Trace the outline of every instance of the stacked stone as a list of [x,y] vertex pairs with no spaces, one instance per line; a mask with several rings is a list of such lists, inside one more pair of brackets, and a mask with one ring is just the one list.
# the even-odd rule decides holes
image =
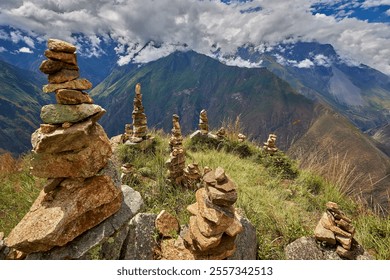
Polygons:
[[241,133],[239,133],[237,137],[238,137],[238,141],[240,142],[244,142],[246,139],[247,138],[246,135],[245,135]]
[[144,108],[142,102],[141,84],[137,83],[135,87],[135,97],[133,101],[133,104],[134,108],[132,113],[133,125],[133,131],[131,139],[132,142],[141,142],[141,141],[146,139],[147,133],[147,120]]
[[337,204],[333,202],[328,202],[326,205],[327,209],[325,213],[323,213],[321,219],[317,225],[315,231],[315,237],[317,241],[324,242],[329,245],[337,245],[336,252],[337,254],[342,257],[348,258],[353,255],[350,253],[353,241],[353,237],[355,233],[355,229],[351,223],[351,219],[349,218],[342,212]]
[[217,131],[216,135],[218,140],[222,140],[226,138],[226,129],[223,127],[222,127]]
[[263,149],[268,153],[271,155],[272,155],[278,151],[278,148],[276,146],[276,142],[277,136],[274,134],[269,134],[269,136],[267,142],[264,143]]
[[172,119],[173,123],[172,135],[170,139],[170,149],[171,147],[170,159],[165,163],[169,171],[169,176],[170,180],[176,184],[181,184],[184,178],[185,158],[185,152],[182,145],[183,139],[180,126],[179,119],[178,115],[174,114]]
[[188,230],[183,237],[186,246],[193,254],[196,259],[224,259],[232,255],[236,249],[235,238],[243,229],[233,205],[237,199],[236,185],[226,176],[224,169],[219,167],[214,171],[210,171],[203,176],[204,188],[199,189],[196,193],[196,203],[189,206],[187,209],[194,216],[191,216]]
[[78,69],[75,51],[75,46],[59,40],[51,39],[47,42],[49,50],[45,51],[48,60],[44,61],[40,68],[44,73],[49,73],[49,84],[44,86],[44,92],[55,92],[58,104],[44,105],[41,111],[41,118],[44,123],[32,135],[32,146],[31,175],[42,178],[47,178],[47,182],[29,211],[6,239],[7,246],[14,248],[26,253],[46,251],[56,246],[62,246],[89,229],[95,226],[119,210],[123,199],[121,190],[116,186],[111,178],[102,171],[106,166],[112,154],[110,142],[104,130],[97,122],[106,111],[99,106],[92,104],[92,100],[83,90],[91,88],[91,83],[84,79],[78,79]]
[[200,130],[202,135],[207,135],[209,133],[208,120],[207,113],[205,109],[204,109],[202,110],[201,110],[199,118],[199,130]]
[[125,130],[124,134],[121,135],[121,143],[124,143],[130,140],[132,135],[132,124],[125,124]]
[[201,172],[197,163],[192,163],[188,165],[184,170],[185,183],[184,183],[187,188],[192,189],[198,189],[202,178]]

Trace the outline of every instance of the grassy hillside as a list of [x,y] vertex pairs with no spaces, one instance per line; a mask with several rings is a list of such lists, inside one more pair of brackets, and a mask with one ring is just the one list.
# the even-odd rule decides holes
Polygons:
[[[202,142],[185,139],[187,163],[196,162],[202,167],[208,166],[212,168],[223,167],[228,175],[238,186],[238,200],[236,204],[256,227],[258,240],[258,258],[263,259],[285,259],[283,248],[289,243],[302,236],[313,235],[313,231],[325,207],[327,201],[337,202],[352,219],[357,231],[356,239],[378,259],[390,259],[390,219],[379,217],[348,197],[335,185],[308,170],[299,170],[296,163],[280,152],[273,156],[269,156],[252,143],[239,143],[235,136],[229,133],[229,140],[217,145],[211,142]],[[168,145],[168,136],[160,131],[154,133],[156,140],[154,146],[143,152],[121,144],[116,151],[116,155],[121,162],[130,162],[135,170],[125,182],[141,193],[145,201],[145,207],[142,211],[157,213],[164,209],[177,216],[182,224],[188,223],[189,213],[184,209],[196,200],[194,191],[171,185],[167,181],[165,163],[169,156]],[[2,161],[8,161],[9,169],[1,171],[0,180],[0,230],[8,233],[28,209],[37,194],[40,181],[28,175],[28,157],[20,161],[19,165],[8,157],[3,156]]]

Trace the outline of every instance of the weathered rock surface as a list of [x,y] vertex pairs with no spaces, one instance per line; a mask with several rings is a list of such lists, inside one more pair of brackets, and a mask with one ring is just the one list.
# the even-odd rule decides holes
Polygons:
[[61,89],[56,91],[56,100],[58,104],[71,105],[76,105],[84,103],[91,104],[93,104],[93,99],[86,93],[80,92],[82,91],[67,89]]
[[228,260],[256,260],[257,256],[257,244],[256,229],[246,217],[240,216],[239,220],[242,226],[243,226],[243,230],[237,236],[235,242],[236,246],[236,250],[232,256],[228,257]]
[[48,79],[49,83],[56,84],[62,83],[74,80],[78,78],[79,78],[79,71],[76,70],[62,69],[61,70],[55,73],[51,74],[48,75]]
[[130,227],[128,236],[125,241],[123,249],[125,253],[124,259],[129,260],[153,260],[156,246],[156,243],[153,237],[153,234],[155,230],[155,221],[157,214],[139,213],[130,221]]
[[54,60],[58,60],[69,64],[76,65],[77,65],[77,61],[76,54],[74,53],[69,53],[59,52],[48,50],[47,49],[44,53],[45,56],[50,59]]
[[78,70],[79,70],[79,67],[76,65],[68,64],[61,61],[54,60],[48,59],[49,60],[44,60],[39,67],[40,71],[46,74],[52,74],[57,72],[61,70],[61,69]]
[[62,246],[66,244],[82,233],[95,226],[119,210],[123,201],[122,193],[114,185],[108,176],[98,176],[86,179],[67,179],[61,182],[60,186],[53,195],[55,199],[46,197],[48,196],[43,190],[28,212],[20,222],[11,232],[6,241],[7,246],[29,253],[49,250],[55,246]]
[[61,124],[67,122],[75,123],[86,119],[94,115],[106,111],[98,105],[94,104],[65,105],[59,104],[50,104],[42,107],[40,116],[42,120],[46,123],[51,124]]
[[99,172],[107,163],[112,154],[112,152],[109,140],[104,131],[100,125],[96,125],[90,134],[88,146],[79,150],[70,152],[52,153],[33,153],[33,157],[31,161],[31,171],[32,175],[43,178],[79,177],[87,178],[93,176]]
[[[90,259],[96,257],[100,259],[123,259],[124,257],[119,254],[122,249],[124,241],[127,236],[129,228],[129,221],[139,212],[143,205],[143,201],[141,195],[130,187],[122,184],[121,189],[124,197],[123,202],[118,212],[108,218],[98,225],[79,236],[65,246],[61,247],[56,247],[47,252],[38,253],[34,253],[27,256],[27,259],[32,259],[41,260],[48,259],[52,260],[73,259]],[[93,255],[90,251],[100,246],[100,250]],[[117,248],[121,247],[121,250]]]
[[158,215],[155,222],[155,226],[158,232],[164,237],[172,237],[176,236],[179,232],[179,224],[176,218],[165,210],[162,210]]
[[57,39],[48,39],[47,45],[49,50],[58,52],[73,53],[76,51],[76,47],[74,45],[64,41]]
[[74,80],[58,84],[48,84],[43,86],[43,92],[48,93],[53,92],[60,89],[66,89],[83,90],[87,90],[92,88],[92,83],[86,79],[77,79],[75,80]]

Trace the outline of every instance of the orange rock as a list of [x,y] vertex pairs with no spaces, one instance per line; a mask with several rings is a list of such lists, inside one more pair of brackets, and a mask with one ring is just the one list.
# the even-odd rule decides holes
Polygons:
[[73,53],[76,51],[76,47],[74,45],[64,41],[57,39],[48,39],[47,45],[49,50],[58,52]]
[[48,75],[48,79],[49,83],[56,84],[58,84],[74,80],[78,78],[79,78],[79,71],[76,70],[62,69],[61,70],[55,73],[51,74]]
[[178,234],[180,227],[179,229],[179,224],[176,218],[166,211],[164,210],[163,209],[157,217],[155,223],[156,228],[161,235],[165,237],[173,237]]
[[44,55],[48,58],[54,60],[62,61],[62,62],[73,65],[77,65],[77,60],[76,55],[75,53],[71,53],[57,52],[49,50],[45,50]]
[[93,100],[88,94],[78,90],[65,89],[61,89],[56,91],[56,100],[58,104],[72,105],[83,104],[81,103],[93,104]]

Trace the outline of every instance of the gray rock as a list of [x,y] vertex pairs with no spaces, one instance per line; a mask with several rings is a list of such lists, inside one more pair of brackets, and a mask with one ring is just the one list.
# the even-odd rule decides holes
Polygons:
[[106,165],[98,174],[99,175],[106,175],[111,177],[116,187],[117,186],[119,189],[121,186],[121,177],[119,172],[113,162],[111,157],[110,161],[109,159]]
[[240,221],[244,228],[243,232],[237,235],[235,242],[236,246],[236,252],[230,257],[226,259],[230,260],[256,260],[257,254],[257,243],[256,230],[255,228],[246,217],[241,217]]
[[105,112],[103,108],[98,105],[94,104],[65,105],[61,104],[50,104],[42,107],[40,116],[43,122],[50,124],[61,124],[67,122],[75,123],[84,120],[93,115],[98,114],[104,111]]
[[154,239],[156,214],[142,213],[138,213],[130,222],[130,229],[123,248],[124,253],[123,258],[127,260],[154,260],[154,250],[156,243]]
[[[65,246],[54,248],[47,252],[29,254],[26,259],[35,260],[39,260],[50,259],[54,260],[71,259],[82,259],[91,258],[92,255],[100,255],[100,251],[95,254],[90,253],[97,248],[102,248],[106,241],[111,242],[109,238],[122,235],[116,233],[125,230],[122,228],[127,228],[130,220],[140,210],[143,205],[143,201],[141,195],[128,186],[122,184],[121,188],[124,196],[124,201],[119,211],[95,227],[81,235]],[[110,254],[106,253],[104,254],[107,256]],[[120,243],[120,241],[114,241]],[[128,229],[126,229],[126,234]]]

